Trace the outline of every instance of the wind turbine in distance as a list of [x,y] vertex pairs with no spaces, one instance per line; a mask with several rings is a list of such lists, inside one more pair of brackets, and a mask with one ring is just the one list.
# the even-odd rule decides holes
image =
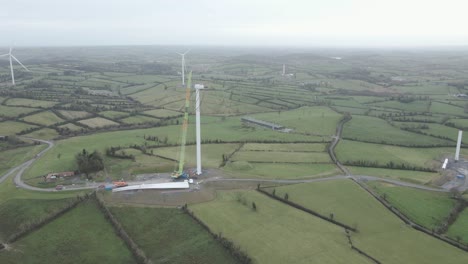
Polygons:
[[185,52],[183,53],[176,53],[180,55],[181,55],[182,59],[182,86],[185,86],[185,55],[190,52],[190,49]]
[[0,57],[9,56],[10,67],[12,80],[12,85],[15,86],[14,72],[13,68],[13,64],[12,59],[13,59],[22,66],[25,70],[29,72],[29,69],[25,66],[13,55],[12,54],[12,47],[10,47],[9,53],[1,55],[0,56]]

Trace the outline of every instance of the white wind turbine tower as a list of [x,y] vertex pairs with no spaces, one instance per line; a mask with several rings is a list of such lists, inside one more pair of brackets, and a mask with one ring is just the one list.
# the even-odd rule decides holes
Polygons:
[[180,55],[181,55],[182,59],[182,86],[185,86],[185,55],[191,51],[189,50],[185,51],[187,52],[181,53],[176,53]]
[[12,59],[13,59],[22,66],[25,70],[29,72],[29,69],[25,66],[13,55],[12,54],[12,47],[10,47],[9,53],[1,55],[0,56],[0,57],[9,56],[10,67],[12,80],[12,84],[14,87],[15,83],[14,74],[13,63]]

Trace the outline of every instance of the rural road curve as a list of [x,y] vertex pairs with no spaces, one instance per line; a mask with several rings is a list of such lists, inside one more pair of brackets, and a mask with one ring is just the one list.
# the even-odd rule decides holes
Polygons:
[[[448,192],[448,190],[430,187],[422,185],[405,182],[397,180],[364,175],[337,175],[339,176],[334,176],[322,178],[290,180],[282,179],[247,179],[231,178],[233,179],[225,178],[212,178],[204,180],[204,182],[217,181],[260,182],[281,183],[283,184],[306,183],[335,180],[346,179],[353,179],[359,181],[381,181],[401,186],[414,188],[423,190],[441,192]],[[0,177],[0,183],[7,179],[10,175],[16,172],[14,179],[14,182],[17,187],[29,190],[45,192],[56,192],[55,188],[40,188],[29,185],[23,182],[21,178],[25,170],[29,168],[36,160],[49,150],[55,146],[54,142],[45,140],[30,138],[25,138],[46,144],[49,146],[40,152],[32,159],[24,163],[9,170],[7,173]],[[106,183],[91,183],[86,186],[67,186],[65,190],[76,190],[95,189],[100,185]],[[135,181],[133,182],[129,182],[129,185],[133,185],[147,183],[151,181]],[[336,146],[338,140],[334,142]]]

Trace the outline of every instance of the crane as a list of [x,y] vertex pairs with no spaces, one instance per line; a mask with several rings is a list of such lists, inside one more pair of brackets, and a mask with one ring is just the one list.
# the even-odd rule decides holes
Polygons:
[[178,165],[178,169],[172,173],[171,177],[174,179],[184,178],[188,178],[190,176],[182,169],[184,168],[185,156],[185,149],[187,133],[188,124],[188,120],[190,101],[190,93],[192,77],[192,72],[190,72],[188,76],[186,87],[185,110],[181,133],[181,145],[179,161]]

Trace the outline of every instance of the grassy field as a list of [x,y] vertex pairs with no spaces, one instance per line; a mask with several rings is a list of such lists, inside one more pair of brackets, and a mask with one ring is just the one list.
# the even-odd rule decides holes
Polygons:
[[[145,141],[143,137],[149,135],[161,138],[168,137],[168,143],[175,143],[179,141],[180,126],[166,126],[154,128],[101,133],[85,136],[80,136],[58,141],[56,142],[56,146],[39,159],[26,173],[26,178],[42,175],[51,171],[65,171],[77,169],[74,158],[79,151],[85,148],[91,151],[98,150],[104,153],[106,148],[112,146],[116,146],[143,145]],[[205,124],[202,131],[204,139],[233,141],[250,140],[257,140],[267,138],[270,140],[279,142],[284,141],[289,142],[298,140],[311,141],[311,142],[323,140],[315,136],[296,135],[261,129],[242,128],[239,118],[227,118],[225,122]],[[188,137],[187,142],[195,142],[195,130],[194,126],[189,126]],[[216,154],[214,158],[217,160],[221,158],[224,151]],[[167,154],[174,158],[177,148],[173,148],[172,152]],[[187,159],[190,159],[191,154],[187,154]],[[56,158],[60,153],[61,159]]]
[[459,237],[463,243],[468,244],[468,210],[466,207],[463,212],[459,215],[456,221],[450,227],[447,233],[447,235],[448,235],[453,238],[456,239]]
[[149,116],[135,115],[137,116],[132,116],[121,119],[119,120],[127,124],[136,124],[151,123],[155,123],[159,121],[159,119],[148,117]]
[[68,123],[66,124],[58,127],[61,128],[66,128],[72,131],[77,131],[85,128],[76,125],[72,123]]
[[53,139],[59,136],[59,135],[56,131],[56,130],[48,128],[42,128],[44,129],[37,130],[32,132],[25,135],[24,136],[33,138],[44,139]]
[[5,202],[0,202],[0,215],[2,216],[0,219],[0,241],[5,241],[10,236],[24,227],[28,223],[46,216],[66,206],[70,199],[41,200],[33,199],[12,199]]
[[3,251],[0,255],[0,262],[5,264],[14,263],[96,263],[97,259],[101,263],[135,263],[134,259],[122,240],[116,235],[112,227],[106,220],[93,201],[88,201],[45,226],[11,245],[12,249],[7,251]]
[[0,105],[0,116],[11,117],[16,117],[22,114],[27,114],[34,111],[38,110],[39,109],[32,108],[16,107],[12,107],[8,106]]
[[13,135],[23,130],[30,128],[36,127],[36,126],[23,123],[19,122],[11,121],[3,121],[5,122],[0,122],[0,135]]
[[119,124],[115,122],[110,120],[98,117],[94,118],[77,121],[82,124],[83,124],[92,128],[96,128],[101,127],[118,125]]
[[382,102],[371,104],[372,106],[376,106],[393,109],[401,110],[407,112],[427,112],[428,110],[429,105],[429,101],[415,101],[408,103],[403,103],[398,101],[393,100]]
[[352,139],[360,141],[388,144],[395,144],[409,146],[425,146],[454,144],[452,142],[445,140],[404,131],[390,125],[384,120],[378,118],[365,116],[354,116],[351,121],[345,123],[343,130],[343,138],[348,139]]
[[395,186],[390,184],[376,182],[372,182],[368,184],[377,191],[381,195],[385,194],[387,199],[391,204],[410,218],[415,222],[430,229],[437,227],[450,212],[455,203],[454,200],[450,199],[450,195],[446,193],[437,193],[428,191],[418,190],[411,188]]
[[155,110],[151,110],[143,112],[145,114],[154,116],[158,118],[165,118],[179,116],[183,114],[183,113],[170,110],[164,109],[153,109]]
[[[289,200],[314,210],[326,216],[334,213],[334,219],[358,228],[359,232],[351,235],[354,245],[369,254],[383,263],[393,263],[397,264],[404,263],[464,263],[468,260],[468,256],[465,252],[429,236],[417,231],[406,225],[356,184],[348,180],[333,181],[290,185],[276,188],[276,195],[281,197],[287,192],[289,196]],[[434,209],[427,208],[430,212]]]
[[328,153],[324,152],[287,152],[265,151],[237,151],[231,159],[233,161],[263,162],[276,163],[274,162],[285,163],[331,163],[331,159]]
[[[236,150],[235,149],[239,147],[239,144],[204,144],[201,149],[202,153],[202,164],[206,167],[217,168],[221,165],[222,161],[222,155],[229,155]],[[165,147],[163,148],[158,148],[154,149],[154,154],[178,160],[179,159],[180,147]],[[187,166],[196,166],[196,145],[191,145],[186,147],[186,161]]]
[[90,113],[83,111],[71,111],[61,110],[58,112],[66,118],[70,120],[76,119],[85,118],[91,115]]
[[342,140],[337,146],[335,150],[337,157],[341,162],[365,160],[373,162],[373,161],[377,162],[381,165],[384,165],[390,162],[397,164],[406,164],[428,168],[439,168],[444,157],[453,153],[453,148],[417,148],[401,147],[359,142],[356,141]]
[[23,98],[13,98],[9,100],[8,100],[6,104],[9,106],[18,106],[37,107],[48,108],[53,106],[57,104],[57,102],[51,101],[36,100]]
[[38,124],[41,125],[47,126],[55,124],[61,122],[65,121],[59,117],[52,112],[50,111],[44,111],[46,112],[41,112],[37,114],[26,116],[24,119],[25,121]]
[[269,179],[273,178],[278,179],[292,179],[309,178],[338,175],[342,172],[333,164],[286,164],[264,163],[250,163],[246,161],[237,161],[233,162],[227,163],[223,170],[232,174],[233,177],[240,178],[262,178]]
[[[218,192],[217,200],[188,207],[216,233],[220,233],[238,245],[250,255],[256,263],[369,263],[366,259],[350,249],[347,243],[343,229],[300,211],[271,199],[254,191]],[[237,201],[238,197],[246,200],[246,205]],[[253,201],[258,209],[254,212],[251,207]]]
[[294,129],[295,132],[303,133],[307,133],[315,135],[334,135],[338,123],[342,116],[334,111],[327,107],[302,107],[294,110],[251,115],[256,119],[267,121],[282,125],[288,128]]
[[468,114],[465,113],[463,107],[459,107],[443,103],[437,102],[432,102],[431,109],[430,107],[431,112],[435,113],[439,113],[448,115],[463,116],[467,116]]
[[247,143],[240,149],[243,151],[265,151],[288,152],[322,152],[326,151],[326,144],[316,143],[310,144],[306,143],[274,144]]
[[38,153],[47,147],[44,145],[35,145],[37,146],[24,147],[7,150],[1,152],[0,159],[0,177],[10,169],[21,164],[34,157],[34,155]]
[[394,179],[425,184],[429,183],[436,178],[439,177],[439,173],[417,171],[403,170],[376,168],[359,167],[347,166],[351,173],[355,175],[368,175],[382,177],[386,177]]
[[126,117],[130,115],[130,114],[126,112],[112,111],[104,111],[99,113],[101,115],[108,118],[115,119]]
[[[154,263],[237,263],[229,253],[219,244],[212,238],[210,234],[179,209],[171,208],[150,208],[128,207],[110,207],[111,211],[118,219],[128,233]],[[135,224],[135,219],[138,219],[138,224]]]

